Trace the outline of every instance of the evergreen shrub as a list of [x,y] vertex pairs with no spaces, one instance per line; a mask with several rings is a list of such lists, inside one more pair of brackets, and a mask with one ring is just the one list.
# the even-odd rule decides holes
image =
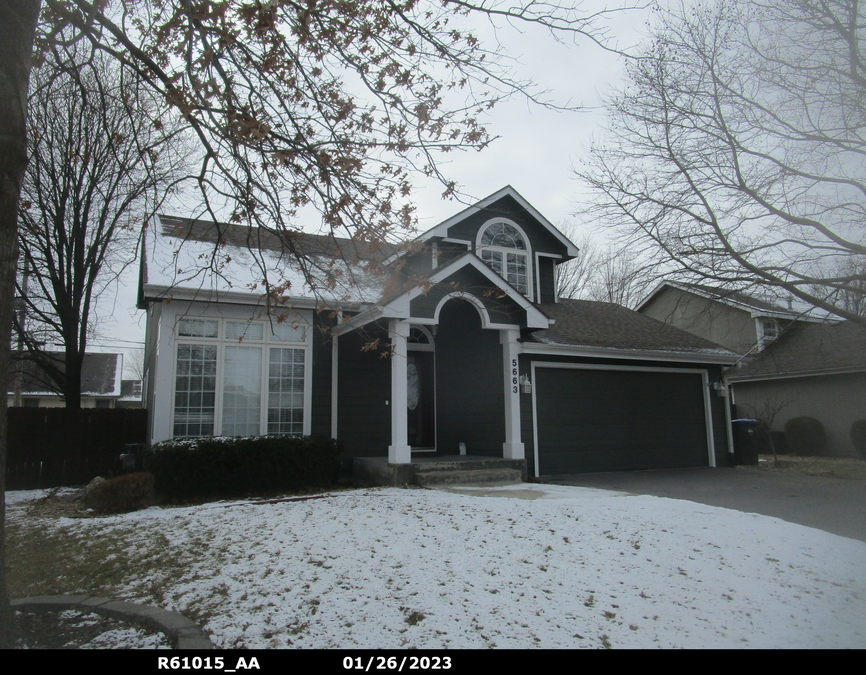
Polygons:
[[787,444],[791,454],[802,456],[813,456],[822,454],[826,446],[826,434],[820,421],[814,418],[805,416],[789,419],[785,425],[785,433]]
[[298,437],[279,435],[252,437],[214,437],[181,439],[154,444],[147,453],[145,465],[154,475],[156,492],[163,497],[183,499],[206,497],[228,497],[277,492],[310,487],[326,487],[336,482],[340,448],[336,440],[318,436]]

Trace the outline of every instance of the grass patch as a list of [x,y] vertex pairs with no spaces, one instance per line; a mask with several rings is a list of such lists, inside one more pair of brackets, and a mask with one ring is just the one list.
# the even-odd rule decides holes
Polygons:
[[88,528],[79,530],[75,525],[58,526],[32,514],[10,518],[6,523],[8,583],[11,597],[82,593],[112,597],[133,595],[159,605],[164,598],[161,580],[175,579],[185,571],[181,556],[166,555],[167,543],[159,534],[134,533],[126,528]]
[[760,455],[759,460],[759,465],[752,467],[737,467],[745,469],[762,470],[817,476],[832,477],[861,480],[866,480],[866,460],[851,458],[817,457],[784,455],[778,457],[778,466],[774,466],[772,455]]

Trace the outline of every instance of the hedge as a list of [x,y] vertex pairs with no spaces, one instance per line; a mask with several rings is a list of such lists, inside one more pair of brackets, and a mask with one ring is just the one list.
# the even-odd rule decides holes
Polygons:
[[275,436],[234,438],[216,437],[174,440],[153,445],[146,454],[145,467],[154,475],[156,493],[167,498],[224,497],[276,492],[308,487],[324,487],[336,482],[340,448],[336,440],[323,437]]
[[785,425],[785,433],[788,446],[792,454],[802,456],[814,456],[822,454],[825,448],[827,439],[826,434],[820,421],[814,418],[805,416],[789,419]]

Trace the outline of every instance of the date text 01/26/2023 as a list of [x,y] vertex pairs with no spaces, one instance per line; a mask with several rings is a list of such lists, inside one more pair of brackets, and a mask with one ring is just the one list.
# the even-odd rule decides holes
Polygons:
[[433,656],[410,656],[396,657],[372,656],[368,658],[345,656],[343,660],[343,670],[359,670],[365,672],[383,670],[402,672],[416,670],[451,670],[451,658],[447,656],[443,657]]

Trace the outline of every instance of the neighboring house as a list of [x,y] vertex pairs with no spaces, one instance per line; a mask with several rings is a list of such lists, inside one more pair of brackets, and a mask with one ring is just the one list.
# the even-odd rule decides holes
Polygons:
[[829,452],[836,455],[857,455],[850,438],[850,427],[855,420],[866,419],[866,328],[850,321],[816,323],[796,323],[783,332],[773,344],[744,365],[729,370],[727,376],[732,388],[732,398],[739,416],[766,419],[774,414],[772,431],[783,431],[785,422],[792,418],[802,416],[814,417],[821,422],[827,434]]
[[669,281],[665,281],[658,286],[636,307],[636,311],[705,338],[741,355],[758,352],[767,346],[793,322],[817,322],[826,317],[817,317],[790,305],[786,308],[743,292],[725,290],[703,285]]
[[[117,400],[121,394],[121,378],[123,359],[122,354],[100,353],[86,353],[82,365],[81,408],[114,408]],[[8,388],[7,407],[14,407],[16,383],[20,380],[21,386],[21,407],[66,407],[63,398],[53,388],[51,382],[44,373],[33,361],[16,358],[13,351]],[[63,353],[56,352],[57,363],[63,364]]]
[[866,330],[853,323],[832,321],[824,314],[782,307],[742,292],[727,291],[702,285],[666,281],[656,288],[637,308],[639,312],[720,344],[742,355],[736,366],[726,371],[726,379],[730,384],[736,417],[761,419],[771,423],[771,431],[783,431],[787,420],[801,416],[815,417],[823,424],[828,436],[828,452],[839,455],[855,454],[849,433],[853,420],[866,418]]
[[122,380],[120,396],[116,401],[115,407],[121,409],[140,409],[142,406],[142,380]]
[[[578,254],[575,245],[509,186],[429,230],[402,250],[364,249],[350,241],[303,234],[287,238],[245,227],[161,216],[146,231],[138,304],[147,310],[145,404],[150,413],[150,441],[201,435],[321,434],[339,438],[349,458],[380,457],[397,466],[418,459],[466,454],[526,461],[529,475],[644,468],[730,465],[731,444],[724,400],[718,393],[723,367],[736,361],[735,354],[706,340],[616,305],[556,298],[556,267]],[[263,273],[279,288],[271,294],[270,314],[263,295]],[[304,252],[307,276],[287,251]]]

